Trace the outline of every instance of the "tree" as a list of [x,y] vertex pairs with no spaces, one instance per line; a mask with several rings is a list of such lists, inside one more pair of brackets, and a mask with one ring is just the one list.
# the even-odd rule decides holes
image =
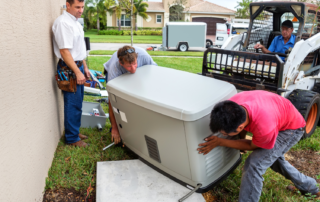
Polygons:
[[168,3],[169,11],[169,21],[184,21],[183,18],[183,17],[185,13],[188,13],[189,7],[186,7],[188,0],[175,0],[171,3],[172,4]]
[[133,46],[133,22],[132,24],[133,20],[133,14],[135,11],[135,9],[134,5],[133,0],[129,1],[131,0],[118,0],[118,2],[122,9],[125,9],[126,15],[129,15],[130,16],[130,20],[131,24],[130,22],[131,34],[131,46]]
[[[113,8],[110,8],[115,5],[115,0],[105,0],[104,3],[105,11],[110,13],[111,16],[113,13]],[[106,27],[107,25],[107,17],[106,19]]]
[[120,3],[116,4],[115,9],[115,13],[118,23],[118,31],[122,30],[121,29],[121,17],[122,9],[120,4],[118,4]]
[[239,18],[246,19],[250,18],[250,3],[255,1],[253,0],[243,0],[240,2],[236,2],[239,4],[234,8],[237,8],[236,14],[236,18]]
[[144,2],[142,1],[144,0],[134,0],[134,4],[135,10],[134,8],[135,13],[134,11],[135,19],[135,27],[136,31],[138,31],[137,20],[138,15],[142,17],[142,18],[146,20],[147,18],[148,20],[148,15],[146,13],[148,5],[149,7],[148,3]]
[[104,3],[105,0],[86,0],[86,7],[88,10],[88,17],[91,24],[93,21],[93,16],[96,15],[97,23],[97,30],[99,33],[100,27],[100,15],[103,24],[106,24],[106,11]]

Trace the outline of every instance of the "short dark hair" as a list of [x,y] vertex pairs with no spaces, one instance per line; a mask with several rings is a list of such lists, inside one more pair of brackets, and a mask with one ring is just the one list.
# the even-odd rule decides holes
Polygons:
[[[138,55],[135,50],[136,49],[130,46],[125,46],[121,48],[120,47],[118,51],[117,52],[117,56],[121,64],[124,64],[124,62],[129,62],[127,63],[131,64],[136,60]],[[131,49],[135,51],[133,52],[125,52],[128,50]]]
[[[68,2],[71,6],[73,4],[75,0],[66,0],[66,2]],[[77,0],[75,1],[84,2],[84,0],[83,0]]]
[[211,113],[210,128],[213,133],[214,133],[218,132],[222,130],[227,133],[236,132],[236,130],[240,125],[246,121],[246,113],[243,107],[232,101],[228,100],[220,102],[219,103],[215,105]]
[[280,25],[288,28],[293,28],[293,25],[292,21],[288,20],[285,21]]

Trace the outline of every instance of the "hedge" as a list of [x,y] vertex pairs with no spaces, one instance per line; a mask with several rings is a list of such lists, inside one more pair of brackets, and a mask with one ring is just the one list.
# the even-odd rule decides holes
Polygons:
[[[98,34],[99,35],[131,35],[131,31],[121,30],[122,31],[114,30],[100,30]],[[136,35],[159,35],[161,36],[162,34],[162,30],[155,31],[147,30],[140,30],[136,31],[133,31],[133,34]]]
[[[138,27],[138,30],[142,31],[146,30],[157,31],[162,30],[162,27],[156,27],[158,28],[152,27]],[[108,27],[110,26],[107,27],[103,30],[116,30],[119,28],[117,27]],[[121,27],[121,30],[131,30],[131,28],[129,27]],[[133,29],[135,30],[135,26]]]

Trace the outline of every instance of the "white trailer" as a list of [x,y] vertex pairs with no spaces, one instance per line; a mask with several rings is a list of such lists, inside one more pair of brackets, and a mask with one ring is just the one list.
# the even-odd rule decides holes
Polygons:
[[162,37],[163,35],[162,47],[166,49],[174,48],[181,51],[186,51],[190,48],[205,48],[206,46],[206,40],[207,24],[202,22],[168,22],[163,29]]

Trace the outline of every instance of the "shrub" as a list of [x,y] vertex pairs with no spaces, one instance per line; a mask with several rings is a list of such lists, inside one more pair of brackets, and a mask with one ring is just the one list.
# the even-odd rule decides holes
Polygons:
[[[120,31],[116,30],[100,30],[98,33],[98,35],[131,35],[131,31],[129,30],[124,30]],[[136,35],[160,35],[161,37],[162,33],[162,30],[140,30],[136,31],[133,31],[133,34]]]
[[151,35],[152,33],[152,31],[150,30],[146,30],[145,33],[145,35]]
[[131,35],[131,31],[123,31],[123,35]]
[[123,33],[123,31],[113,30],[100,30],[98,33],[98,35],[122,35]]

